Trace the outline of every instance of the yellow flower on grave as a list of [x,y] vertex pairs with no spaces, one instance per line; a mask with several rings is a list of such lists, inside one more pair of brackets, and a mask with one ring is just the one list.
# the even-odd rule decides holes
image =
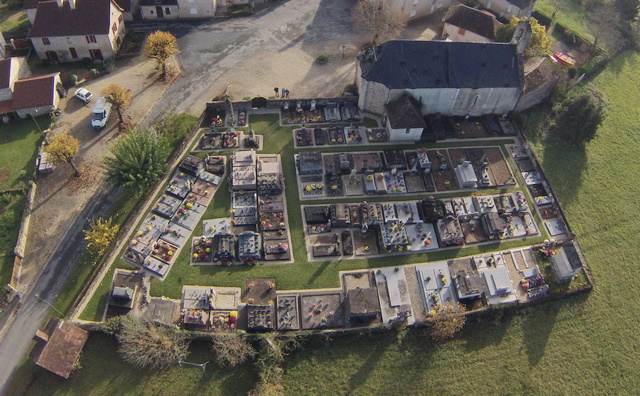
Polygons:
[[152,226],[151,225],[147,225],[146,228],[149,232],[152,228]]
[[168,250],[167,253],[167,255],[171,256],[175,253],[171,250]]
[[200,256],[196,253],[194,253],[193,256],[194,259],[196,259]]
[[214,226],[210,226],[209,229],[211,231],[213,231],[217,228]]
[[205,190],[204,193],[206,195],[208,195],[209,194],[209,190]]
[[211,252],[211,248],[206,248],[205,251],[206,253],[210,253]]
[[143,231],[139,230],[137,233],[137,236],[142,236],[143,235]]
[[182,171],[179,175],[180,177],[184,177],[185,175]]
[[139,242],[135,239],[134,238],[131,242],[133,246],[134,245],[138,243]]
[[189,203],[191,202],[187,203],[185,204],[187,205],[185,205],[187,209],[189,209],[193,207],[193,203]]

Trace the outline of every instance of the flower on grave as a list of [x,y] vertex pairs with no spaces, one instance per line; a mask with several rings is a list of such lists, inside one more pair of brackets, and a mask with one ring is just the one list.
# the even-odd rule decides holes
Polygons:
[[193,203],[189,202],[190,203],[186,203],[185,206],[187,209],[191,209],[193,207]]
[[179,175],[180,177],[184,177],[185,175],[182,171]]
[[208,253],[212,252],[211,251],[211,248],[205,248],[205,252]]
[[143,235],[143,231],[141,230],[140,229],[137,233],[137,236],[142,236]]
[[199,257],[201,260],[205,260],[207,258],[207,254],[205,253],[200,253]]
[[186,209],[184,208],[179,208],[178,212],[181,214],[184,214],[186,211]]
[[152,226],[151,225],[147,225],[146,228],[149,232],[152,228]]
[[175,253],[171,250],[168,250],[167,253],[168,256],[171,256]]
[[132,245],[134,245],[138,243],[139,242],[135,239],[134,238],[131,242]]
[[199,255],[198,253],[194,253],[193,256],[194,259],[198,259]]
[[152,262],[152,260],[151,259],[147,259],[146,262],[147,264],[151,264]]
[[210,226],[209,229],[211,231],[215,231],[216,227],[214,226]]
[[204,193],[206,197],[209,193],[209,190],[205,190]]
[[165,233],[167,233],[171,232],[171,228],[167,227],[166,229],[165,227]]

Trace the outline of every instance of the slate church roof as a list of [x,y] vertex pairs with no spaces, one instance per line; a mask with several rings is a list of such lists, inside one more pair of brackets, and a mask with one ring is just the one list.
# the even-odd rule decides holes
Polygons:
[[362,52],[358,57],[362,70],[362,76],[365,80],[378,82],[390,89],[451,88],[493,88],[510,87],[523,88],[523,78],[522,56],[517,55],[515,45],[504,43],[488,43],[429,41],[409,41],[397,40],[387,42],[381,45]]

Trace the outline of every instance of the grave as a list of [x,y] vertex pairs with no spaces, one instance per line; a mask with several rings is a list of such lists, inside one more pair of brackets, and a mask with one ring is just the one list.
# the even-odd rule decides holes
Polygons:
[[158,240],[153,246],[153,249],[151,253],[151,257],[154,257],[168,263],[173,264],[178,256],[179,246],[170,243],[162,240]]
[[353,231],[354,244],[355,252],[356,256],[365,256],[378,255],[379,253],[377,239],[375,232],[369,232],[365,235],[360,231]]
[[152,256],[148,256],[144,261],[143,267],[151,272],[156,275],[163,277],[167,274],[171,265]]
[[191,258],[191,264],[197,265],[200,264],[213,264],[212,253],[212,238],[208,238],[204,236],[201,237],[194,237],[192,241]]
[[203,220],[203,235],[207,237],[212,237],[219,233],[229,233],[231,224],[228,218],[221,218],[217,219]]
[[183,160],[179,166],[179,170],[189,175],[194,176],[198,176],[203,167],[203,161],[202,159],[192,155],[187,155]]
[[153,213],[165,218],[170,219],[176,212],[182,203],[182,200],[168,195],[167,194],[163,194],[156,203],[152,211]]
[[160,239],[171,243],[180,247],[183,247],[187,242],[188,238],[191,234],[191,230],[183,227],[175,223],[170,222],[167,227],[163,232],[160,237]]
[[201,213],[199,213],[190,209],[186,209],[185,207],[180,207],[177,212],[172,219],[171,222],[192,231],[194,230],[200,218]]
[[547,230],[550,236],[556,236],[561,235],[566,233],[566,230],[561,220],[557,219],[554,220],[546,221],[544,223]]
[[297,300],[297,296],[293,295],[279,295],[277,298],[277,330],[300,330],[300,320]]
[[303,294],[300,298],[302,329],[306,330],[327,328],[344,327],[344,310],[342,302],[342,297],[340,293],[335,293],[317,294]]
[[197,178],[181,171],[177,171],[174,176],[170,181],[165,191],[169,194],[178,198],[182,199],[186,198]]
[[409,243],[408,250],[413,252],[434,250],[439,248],[433,224],[431,223],[417,222],[419,223],[404,225],[409,239]]

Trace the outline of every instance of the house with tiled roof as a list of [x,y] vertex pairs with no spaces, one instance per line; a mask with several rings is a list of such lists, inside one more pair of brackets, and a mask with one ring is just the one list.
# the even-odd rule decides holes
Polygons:
[[358,106],[363,111],[388,117],[387,106],[405,93],[409,93],[418,104],[422,115],[437,114],[459,116],[478,116],[490,114],[502,115],[511,112],[516,105],[522,92],[524,81],[523,58],[514,44],[435,41],[406,41],[399,40],[388,42],[364,51],[358,55],[356,82],[360,92]]
[[25,57],[14,57],[0,60],[0,114],[7,114],[12,112],[12,101],[15,82],[20,79],[30,77],[32,74],[28,65]]
[[469,7],[465,5],[459,5],[450,8],[444,18],[443,36],[452,41],[475,42],[491,42],[496,41],[497,30],[504,25],[497,21],[496,17],[488,11],[480,10]]
[[72,371],[77,368],[76,363],[85,344],[89,336],[89,332],[78,327],[70,323],[54,317],[51,317],[45,326],[44,330],[38,330],[34,338],[36,342],[29,356],[37,365],[68,380]]
[[13,98],[11,104],[11,109],[19,118],[25,118],[30,116],[45,115],[58,108],[60,97],[57,87],[62,85],[60,78],[60,72],[46,75],[27,78],[19,80],[14,83],[14,87]]
[[102,60],[114,56],[121,46],[125,31],[123,9],[113,0],[57,0],[38,2],[33,26],[28,36],[40,59],[55,62],[73,62],[88,58],[94,60]]

